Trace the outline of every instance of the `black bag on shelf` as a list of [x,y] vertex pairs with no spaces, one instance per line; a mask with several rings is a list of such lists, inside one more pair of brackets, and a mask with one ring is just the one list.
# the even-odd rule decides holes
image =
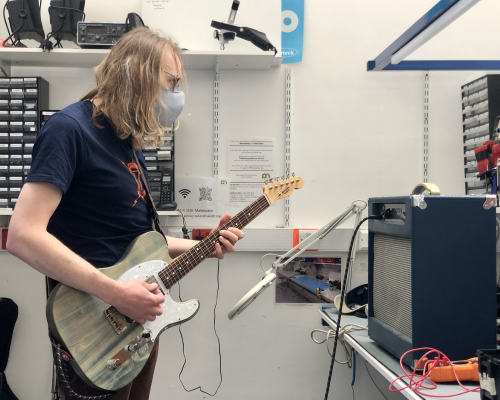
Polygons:
[[14,301],[8,298],[0,298],[0,400],[18,400],[10,388],[6,380],[5,374],[11,343],[14,328],[18,315],[18,306]]

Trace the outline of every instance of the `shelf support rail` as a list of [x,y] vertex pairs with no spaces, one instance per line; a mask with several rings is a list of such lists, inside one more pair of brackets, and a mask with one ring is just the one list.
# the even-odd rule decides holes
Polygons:
[[215,71],[213,91],[213,116],[214,120],[213,143],[213,174],[214,178],[218,178],[218,160],[219,138],[219,117],[218,113],[219,109],[219,58],[217,55],[215,63]]
[[[286,110],[285,133],[285,176],[289,176],[291,173],[291,68],[286,68]],[[285,197],[284,214],[284,227],[290,227],[290,202],[289,197]]]

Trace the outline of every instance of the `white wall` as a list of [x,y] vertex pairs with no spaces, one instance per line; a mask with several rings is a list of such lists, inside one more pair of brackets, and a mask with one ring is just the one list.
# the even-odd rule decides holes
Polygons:
[[[306,2],[303,63],[292,65],[293,94],[292,169],[304,178],[304,188],[291,196],[292,226],[321,226],[357,198],[408,194],[421,179],[421,146],[423,103],[423,72],[394,72],[366,73],[366,62],[374,58],[434,4],[435,0],[408,1],[394,0],[360,0],[355,2]],[[221,262],[221,288],[218,312],[218,330],[222,345],[224,380],[218,396],[223,399],[319,398],[323,395],[329,362],[325,349],[310,341],[309,332],[320,325],[316,307],[274,307],[272,291],[268,291],[236,320],[230,321],[224,316],[234,303],[261,277],[258,261],[262,253],[234,253]],[[11,387],[20,399],[49,399],[50,363],[44,316],[44,290],[41,276],[6,253],[1,253],[0,295],[13,298],[20,306],[20,316],[15,332],[7,374]],[[220,75],[220,175],[225,174],[225,138],[247,136],[275,136],[279,144],[284,142],[284,96],[285,66],[267,71],[222,71]],[[481,76],[483,72],[430,72],[430,181],[437,184],[444,194],[463,194],[460,85]],[[183,298],[197,297],[202,303],[200,314],[184,326],[188,362],[183,376],[188,387],[200,385],[212,392],[218,383],[217,344],[212,328],[212,313],[216,287],[214,260],[207,262],[183,280]],[[212,71],[188,71],[189,95],[177,141],[177,174],[187,176],[210,176],[212,168]],[[415,54],[414,58],[496,59],[499,52],[494,16],[500,13],[500,2],[493,0],[483,0],[474,9]],[[178,331],[174,328],[163,335],[161,353],[151,398],[200,399],[206,395],[184,392],[177,377],[183,362]],[[18,68],[13,71],[19,75],[41,75],[50,81],[50,107],[56,109],[77,100],[92,84],[91,70],[36,69]],[[99,7],[106,7],[108,21],[121,21],[128,11],[140,11],[140,0],[115,1],[87,2],[87,21],[103,20],[98,13]],[[350,397],[350,372],[344,367],[336,367],[331,398]],[[273,227],[282,222],[283,205],[279,203],[253,223],[252,227]],[[375,399],[379,392],[365,381],[357,387],[356,398]],[[278,148],[276,158],[283,160],[283,150]],[[31,376],[32,384],[26,385],[25,376]]]

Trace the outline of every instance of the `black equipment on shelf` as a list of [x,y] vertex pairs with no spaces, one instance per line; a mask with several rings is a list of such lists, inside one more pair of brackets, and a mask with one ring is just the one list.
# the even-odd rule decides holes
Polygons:
[[169,168],[164,168],[161,172],[160,196],[160,200],[156,207],[160,210],[176,210],[177,206],[177,202],[173,201],[174,195],[174,180],[173,169]]
[[0,208],[14,208],[23,185],[31,168],[33,147],[41,124],[41,110],[48,109],[49,95],[48,91],[49,86],[47,81],[39,77],[13,77],[11,78],[0,78]]
[[40,42],[44,39],[44,32],[42,24],[38,0],[10,0],[5,5],[9,14],[9,26],[7,26],[9,33],[9,37],[4,42],[4,43],[14,38],[13,45],[16,47],[27,47],[19,41],[26,39],[31,39]]
[[60,47],[60,40],[68,40],[77,43],[77,25],[79,21],[85,21],[85,15],[84,11],[85,5],[85,0],[51,0],[49,10],[51,29],[52,31],[47,36],[47,40],[53,37],[56,41],[56,47]]
[[152,200],[158,210],[176,210],[177,206],[175,199],[175,174],[174,151],[174,130],[169,130],[164,133],[163,144],[159,147],[150,146],[145,148],[143,152],[149,183]]
[[104,49],[109,48],[114,44],[127,32],[127,28],[126,24],[120,23],[99,23],[79,22],[78,25],[77,45],[83,48],[99,48]]
[[138,27],[144,27],[144,23],[141,17],[135,13],[129,13],[125,22],[126,23],[102,23],[78,22],[78,31],[76,44],[83,48],[97,48],[104,49],[109,48],[113,45],[126,33],[131,30]]
[[42,110],[40,114],[40,130],[44,125],[47,121],[48,121],[51,116],[60,111],[61,110]]
[[[268,39],[265,33],[256,30],[251,28],[245,27],[240,27],[233,25],[216,21],[212,21],[211,26],[219,30],[223,30],[227,31],[232,32],[238,37],[245,40],[249,41],[256,46],[264,51],[268,51],[273,50],[277,55],[277,50]],[[215,34],[214,33],[214,38],[219,39]]]

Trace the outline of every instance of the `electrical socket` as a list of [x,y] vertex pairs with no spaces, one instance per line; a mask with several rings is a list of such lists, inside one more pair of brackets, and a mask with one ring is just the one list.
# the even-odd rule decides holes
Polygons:
[[[294,229],[293,232],[293,245],[294,247],[312,235],[317,235],[317,229]],[[318,251],[319,249],[319,241],[317,241],[317,242],[311,245],[306,251]],[[300,246],[297,250],[301,250]]]
[[368,249],[368,231],[366,230],[359,230],[358,235],[358,250],[361,251],[367,251]]
[[203,236],[203,238],[204,238],[209,235],[212,230],[213,229],[205,229],[197,228],[193,228],[192,231],[192,239],[195,240],[199,240],[201,239],[196,239],[198,235],[199,236]]

